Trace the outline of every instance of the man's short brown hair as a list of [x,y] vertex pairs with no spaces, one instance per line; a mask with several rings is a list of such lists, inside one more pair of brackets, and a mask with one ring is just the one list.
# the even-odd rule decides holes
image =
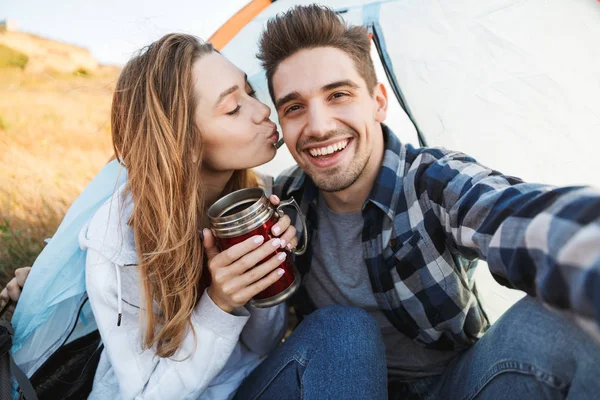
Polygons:
[[370,54],[370,40],[366,28],[362,26],[348,26],[339,15],[329,8],[314,4],[307,6],[296,6],[268,21],[259,43],[259,51],[257,56],[266,72],[270,96],[275,102],[272,82],[273,76],[279,64],[300,50],[322,47],[332,47],[342,50],[352,58],[357,71],[366,82],[368,91],[371,95],[377,83],[377,79],[373,63]]

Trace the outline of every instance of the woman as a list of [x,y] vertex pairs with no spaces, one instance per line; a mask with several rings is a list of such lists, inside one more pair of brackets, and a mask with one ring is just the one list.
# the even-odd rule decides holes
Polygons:
[[[386,372],[383,346],[376,323],[363,311],[342,307],[319,310],[306,319],[283,345],[277,347],[286,329],[286,305],[259,310],[246,304],[249,299],[279,279],[282,256],[273,254],[277,248],[295,246],[295,230],[286,216],[272,229],[277,238],[265,243],[257,236],[220,253],[208,228],[206,208],[223,195],[240,188],[260,185],[258,177],[249,169],[273,159],[278,132],[269,118],[270,109],[255,98],[244,73],[207,45],[189,35],[170,34],[146,48],[123,68],[114,94],[112,110],[112,136],[116,156],[127,167],[128,181],[101,207],[80,234],[80,245],[87,250],[86,275],[87,292],[104,346],[90,398],[157,399],[224,399],[233,397],[238,387],[253,370],[252,381],[236,394],[237,398],[330,398],[385,398]],[[203,265],[207,265],[213,282],[206,289]],[[203,227],[202,243],[197,231]],[[265,361],[264,355],[273,350]]]

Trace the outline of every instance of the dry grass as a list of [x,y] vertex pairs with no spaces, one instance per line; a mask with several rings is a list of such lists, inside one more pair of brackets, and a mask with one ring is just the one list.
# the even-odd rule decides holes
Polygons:
[[37,74],[28,74],[17,68],[2,68],[0,72],[0,288],[12,273],[12,269],[25,265],[30,265],[43,247],[43,240],[52,235],[69,205],[111,156],[109,112],[111,98],[118,71],[113,68],[104,68],[91,75],[71,75],[48,72]]
[[23,70],[27,64],[29,57],[25,54],[15,50],[0,43],[0,68],[11,67],[15,67],[19,68]]

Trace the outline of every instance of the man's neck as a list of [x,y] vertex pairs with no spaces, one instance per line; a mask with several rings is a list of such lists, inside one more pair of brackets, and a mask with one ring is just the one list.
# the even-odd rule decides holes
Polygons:
[[338,213],[348,213],[357,212],[361,210],[364,203],[369,196],[382,164],[385,148],[383,137],[383,132],[379,131],[380,138],[376,143],[368,162],[360,176],[351,186],[344,190],[336,192],[327,192],[321,191],[326,203],[331,210]]

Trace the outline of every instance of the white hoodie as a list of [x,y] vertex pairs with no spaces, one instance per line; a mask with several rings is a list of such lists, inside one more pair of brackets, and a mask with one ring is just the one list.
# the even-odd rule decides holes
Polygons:
[[88,295],[104,346],[90,399],[178,399],[194,399],[213,400],[230,399],[243,380],[262,360],[264,355],[280,341],[285,331],[286,323],[286,310],[284,304],[267,309],[260,309],[249,306],[234,310],[230,315],[215,305],[205,291],[191,316],[195,334],[189,331],[175,355],[170,358],[158,358],[152,349],[141,351],[142,327],[140,317],[140,289],[135,246],[132,229],[126,224],[134,207],[123,185],[99,210],[80,234],[80,245],[87,250],[86,281]]

